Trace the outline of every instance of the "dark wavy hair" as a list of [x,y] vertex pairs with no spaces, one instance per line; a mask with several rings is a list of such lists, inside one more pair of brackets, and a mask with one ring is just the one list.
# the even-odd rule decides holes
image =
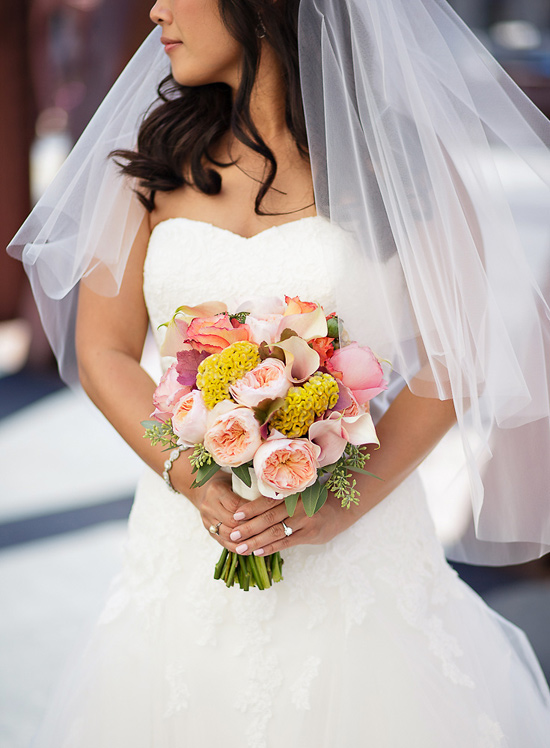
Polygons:
[[283,73],[286,101],[285,111],[286,123],[302,157],[308,158],[307,139],[300,84],[297,33],[299,0],[218,0],[221,17],[231,35],[242,45],[243,53],[241,82],[234,96],[228,84],[218,83],[194,87],[179,85],[170,74],[158,86],[159,101],[145,118],[139,131],[136,151],[118,150],[112,153],[124,174],[138,179],[137,195],[148,211],[154,210],[156,191],[169,192],[185,185],[192,185],[207,195],[215,195],[221,191],[222,178],[219,170],[235,162],[221,163],[212,156],[212,149],[225,133],[230,132],[241,142],[265,158],[267,169],[255,199],[255,213],[266,216],[260,205],[276,177],[277,163],[274,154],[263,140],[254,123],[250,111],[250,99],[259,66],[261,42],[259,35],[265,33],[264,39],[273,47],[279,59]]

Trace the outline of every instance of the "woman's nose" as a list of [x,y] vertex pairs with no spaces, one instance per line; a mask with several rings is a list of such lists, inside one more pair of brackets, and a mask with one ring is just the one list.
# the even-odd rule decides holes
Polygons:
[[172,19],[172,14],[167,0],[157,0],[151,10],[149,15],[153,23],[160,25],[164,23],[171,23]]

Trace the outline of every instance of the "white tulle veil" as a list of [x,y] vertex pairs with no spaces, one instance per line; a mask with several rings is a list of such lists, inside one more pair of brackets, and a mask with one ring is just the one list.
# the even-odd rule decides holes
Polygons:
[[[457,557],[480,563],[514,563],[536,557],[550,549],[550,313],[543,292],[550,284],[548,257],[536,257],[519,234],[515,202],[502,183],[497,165],[505,159],[519,177],[528,173],[538,180],[544,206],[550,211],[550,124],[518,89],[443,0],[301,0],[299,29],[302,87],[318,212],[356,235],[361,251],[349,273],[363,278],[370,304],[376,303],[386,323],[378,356],[391,359],[396,374],[418,395],[454,399],[468,470],[475,531],[455,549]],[[155,88],[169,68],[156,31],[149,37],[112,89],[57,177],[13,241],[10,251],[25,263],[48,335],[66,381],[76,380],[72,327],[79,281],[89,283],[99,293],[116,294],[128,254],[144,212],[108,157],[113,148],[134,148],[141,118],[156,99]],[[337,287],[338,311],[351,337],[360,340],[364,324],[357,298],[351,299],[344,279]]]

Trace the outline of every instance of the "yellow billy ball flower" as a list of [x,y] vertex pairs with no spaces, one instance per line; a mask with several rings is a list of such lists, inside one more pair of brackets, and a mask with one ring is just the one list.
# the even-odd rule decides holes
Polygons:
[[322,416],[326,410],[335,406],[338,399],[339,389],[336,381],[329,373],[317,373],[308,380],[304,385],[290,389],[281,408],[276,412],[270,423],[271,427],[291,438],[297,438],[305,436],[316,417]]
[[202,392],[204,401],[207,408],[212,409],[217,403],[230,398],[229,386],[235,382],[260,363],[260,356],[256,345],[247,341],[239,341],[232,344],[218,353],[210,355],[199,364],[197,376],[197,386]]

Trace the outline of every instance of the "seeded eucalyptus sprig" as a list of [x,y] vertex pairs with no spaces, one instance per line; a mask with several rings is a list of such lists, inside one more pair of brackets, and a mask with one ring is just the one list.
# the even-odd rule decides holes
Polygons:
[[356,479],[353,477],[352,472],[359,472],[380,479],[378,477],[364,469],[366,461],[370,458],[370,454],[366,451],[366,447],[348,444],[343,454],[338,461],[329,467],[330,474],[326,484],[328,489],[340,500],[342,508],[349,509],[352,504],[359,504],[360,494],[356,488]]
[[194,445],[193,453],[189,457],[190,462],[193,468],[196,470],[206,465],[210,465],[213,459],[211,453],[207,450],[203,444],[199,443]]
[[150,420],[140,422],[145,429],[144,437],[150,440],[152,445],[160,444],[168,449],[174,448],[178,446],[177,438],[172,429],[172,424],[169,420],[161,424],[158,421]]

